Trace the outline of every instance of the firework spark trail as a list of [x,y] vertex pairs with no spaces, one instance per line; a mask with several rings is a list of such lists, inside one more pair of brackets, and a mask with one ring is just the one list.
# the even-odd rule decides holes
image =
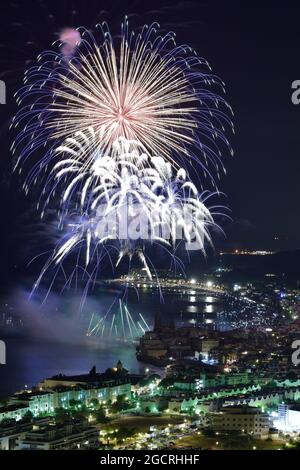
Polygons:
[[[90,285],[94,285],[104,260],[109,259],[114,270],[126,256],[130,261],[135,255],[151,279],[154,264],[147,251],[149,245],[157,244],[169,253],[175,264],[178,238],[189,246],[195,239],[199,250],[204,251],[204,242],[212,243],[209,229],[218,227],[214,217],[225,215],[223,206],[208,206],[211,197],[219,192],[199,191],[190,178],[188,169],[196,166],[202,189],[202,176],[209,177],[215,187],[221,170],[225,170],[221,158],[223,148],[232,149],[225,135],[227,127],[234,129],[230,118],[231,109],[223,97],[224,83],[212,73],[206,60],[201,58],[188,46],[176,46],[174,33],[160,34],[156,23],[145,27],[137,34],[129,30],[126,18],[119,41],[113,38],[106,23],[97,25],[95,35],[81,27],[73,31],[72,55],[66,60],[63,40],[60,52],[47,51],[38,57],[38,64],[25,72],[24,85],[17,94],[17,102],[20,108],[11,125],[18,133],[12,147],[16,170],[26,173],[23,188],[27,194],[35,184],[44,185],[36,206],[43,219],[53,201],[57,208],[59,227],[64,227],[65,233],[46,262],[34,287],[36,289],[45,273],[54,266],[56,278],[61,267],[67,287],[79,269],[89,278],[85,288],[85,296]],[[129,222],[143,215],[150,237],[132,237],[127,230],[125,237],[121,234],[124,222],[128,230]],[[63,267],[65,259],[77,252],[77,259],[69,279]],[[116,221],[116,225],[111,229],[111,221]],[[214,93],[219,86],[221,94]],[[103,227],[109,227],[109,231],[103,232]],[[112,323],[110,332],[117,326]],[[125,310],[126,318],[131,315]]]
[[11,150],[16,158],[15,166],[21,172],[27,161],[29,168],[24,185],[26,191],[46,173],[52,161],[57,144],[89,128],[93,128],[98,136],[101,132],[102,138],[97,141],[88,139],[85,150],[87,163],[96,149],[110,153],[114,141],[121,137],[140,142],[148,153],[161,155],[175,166],[180,166],[197,161],[205,174],[215,181],[214,172],[218,175],[223,168],[221,147],[227,147],[232,150],[225,135],[226,127],[233,127],[228,115],[232,110],[223,97],[213,91],[216,86],[224,93],[224,83],[212,73],[206,60],[201,58],[188,46],[176,46],[175,35],[171,32],[161,36],[158,24],[147,25],[137,34],[129,30],[126,18],[122,26],[120,45],[116,44],[106,23],[97,26],[97,35],[78,27],[81,37],[72,59],[65,61],[62,52],[47,51],[38,57],[39,64],[29,69],[25,74],[24,85],[17,94],[17,102],[21,107],[11,125],[19,131]]
[[[188,178],[187,172],[182,168],[175,172],[170,163],[160,157],[139,153],[134,142],[120,138],[114,143],[112,156],[102,156],[97,153],[94,161],[90,160],[89,167],[81,168],[85,164],[83,147],[76,153],[72,148],[79,148],[74,139],[71,146],[63,145],[60,149],[67,158],[60,158],[58,163],[54,166],[52,178],[61,180],[62,207],[61,214],[68,213],[68,204],[77,200],[76,221],[68,224],[69,233],[55,249],[44,267],[42,274],[52,266],[59,266],[71,254],[84,247],[85,251],[84,269],[91,265],[94,279],[97,274],[105,257],[110,256],[114,257],[113,265],[117,267],[123,258],[137,256],[150,278],[152,265],[147,255],[147,245],[156,244],[167,247],[171,256],[176,247],[177,241],[183,239],[188,245],[195,241],[199,250],[204,251],[205,241],[211,242],[210,229],[217,226],[214,217],[225,214],[222,206],[207,207],[207,202],[214,195],[208,192],[199,193],[196,187]],[[113,244],[117,258],[109,253]],[[71,151],[72,159],[68,158]]]
[[[49,186],[51,188],[61,183],[62,203],[61,214],[65,212],[69,206],[68,202],[76,200],[82,215],[89,214],[89,220],[99,219],[97,212],[100,206],[105,208],[103,216],[109,218],[121,213],[121,208],[125,205],[134,213],[135,206],[140,204],[149,221],[153,234],[158,226],[166,224],[171,232],[174,243],[176,232],[176,224],[182,224],[186,239],[190,239],[189,230],[184,223],[183,209],[189,209],[193,220],[196,213],[195,223],[198,227],[198,234],[203,226],[203,219],[206,223],[213,222],[213,217],[203,203],[212,195],[206,191],[201,196],[193,183],[188,180],[187,172],[182,168],[177,171],[175,175],[170,163],[165,161],[162,157],[152,157],[137,150],[139,144],[120,137],[113,145],[112,156],[104,156],[96,152],[87,164],[85,160],[85,148],[74,139],[57,149],[59,153],[59,162],[55,164]],[[152,213],[160,213],[162,219],[157,221]],[[51,183],[54,178],[58,182],[55,184]],[[77,239],[66,243],[76,243]],[[159,240],[163,243],[163,237]],[[204,234],[208,237],[208,232]]]

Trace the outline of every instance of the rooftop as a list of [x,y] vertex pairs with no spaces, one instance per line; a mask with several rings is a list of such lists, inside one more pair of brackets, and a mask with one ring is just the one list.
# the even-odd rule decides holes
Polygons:
[[134,384],[138,383],[144,376],[140,374],[130,374],[127,369],[125,369],[119,360],[115,367],[107,369],[105,372],[98,373],[95,366],[91,369],[89,373],[80,375],[68,376],[63,374],[59,374],[46,379],[45,380],[51,380],[60,382],[71,382],[80,384],[93,385],[104,385],[110,385],[115,383],[116,385],[129,383]]

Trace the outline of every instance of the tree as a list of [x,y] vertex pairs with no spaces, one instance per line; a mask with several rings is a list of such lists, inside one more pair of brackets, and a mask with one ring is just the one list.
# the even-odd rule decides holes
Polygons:
[[130,404],[128,399],[127,399],[126,395],[122,394],[124,395],[119,395],[116,400],[111,406],[111,410],[116,413],[127,409],[131,407],[131,404]]
[[32,417],[33,419],[33,414],[29,409],[25,414],[23,418],[25,420],[31,421]]
[[94,408],[98,408],[99,406],[99,400],[96,398],[94,398],[90,400],[90,405]]
[[210,428],[205,428],[207,429],[203,429],[202,432],[205,437],[213,437],[215,436],[215,432]]
[[193,406],[189,407],[188,412],[189,416],[194,416],[195,414],[195,408],[196,407]]
[[82,404],[80,407],[80,408],[73,412],[73,414],[74,418],[79,419],[86,419],[90,415],[90,411],[89,410],[85,404]]
[[80,400],[72,399],[69,400],[69,405],[71,408],[75,408],[79,407],[82,403]]
[[55,412],[55,417],[57,422],[59,423],[63,423],[69,419],[70,417],[70,413],[65,409],[61,407],[62,408],[56,408],[54,412]]
[[96,411],[94,415],[97,423],[101,424],[105,424],[105,423],[109,422],[109,418],[106,415],[103,409],[100,409]]
[[125,439],[132,438],[138,433],[138,430],[135,428],[130,428],[122,427],[124,428],[120,428],[115,434],[116,439],[119,444]]
[[160,402],[157,407],[158,409],[158,411],[162,412],[167,410],[168,408],[168,404],[164,402]]
[[289,371],[287,375],[287,379],[292,382],[296,382],[298,380],[298,376],[294,370],[290,370],[292,371]]
[[14,419],[9,418],[5,418],[1,420],[0,423],[1,426],[12,424],[15,424],[16,422],[16,420]]

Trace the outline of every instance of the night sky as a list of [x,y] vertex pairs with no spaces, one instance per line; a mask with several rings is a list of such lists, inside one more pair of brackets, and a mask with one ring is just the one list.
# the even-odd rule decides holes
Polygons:
[[300,106],[293,105],[291,99],[291,83],[300,78],[299,53],[299,31],[300,3],[297,7],[288,2],[261,2],[255,7],[255,2],[171,1],[82,1],[26,1],[6,1],[0,8],[0,78],[6,80],[8,96],[6,105],[0,105],[1,173],[0,201],[2,218],[0,258],[2,278],[13,276],[20,265],[24,266],[26,261],[26,246],[36,238],[34,228],[37,218],[30,209],[33,201],[25,197],[21,190],[21,180],[11,174],[11,158],[9,152],[11,136],[8,130],[9,121],[15,110],[13,94],[20,84],[25,67],[56,38],[55,34],[63,27],[83,25],[90,28],[98,20],[108,19],[113,31],[118,32],[123,16],[127,14],[133,27],[156,20],[166,29],[173,29],[177,34],[178,43],[188,43],[210,62],[214,72],[225,81],[228,99],[235,112],[235,136],[228,135],[235,151],[235,156],[224,155],[224,160],[228,174],[221,180],[220,187],[228,195],[228,204],[232,211],[233,222],[225,227],[227,238],[215,240],[217,245],[223,247],[248,247],[284,249],[299,249],[300,220],[298,216],[300,195]]

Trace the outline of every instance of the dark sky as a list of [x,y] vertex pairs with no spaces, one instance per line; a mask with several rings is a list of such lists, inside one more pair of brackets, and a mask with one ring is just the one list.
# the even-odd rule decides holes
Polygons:
[[[214,72],[225,81],[227,88],[227,98],[235,112],[236,137],[230,138],[235,151],[235,157],[224,156],[228,174],[223,179],[220,186],[228,195],[228,204],[232,211],[233,223],[226,227],[227,239],[217,240],[218,245],[286,249],[300,248],[299,238],[300,220],[298,216],[300,195],[299,175],[300,171],[300,107],[291,103],[291,83],[300,77],[299,44],[300,3],[295,7],[292,2],[261,2],[256,4],[252,1],[235,2],[195,1],[106,1],[18,1],[5,2],[0,8],[0,73],[7,82],[8,104],[0,105],[1,173],[0,203],[2,216],[1,271],[10,276],[14,266],[25,262],[21,259],[22,243],[29,244],[28,237],[23,236],[23,215],[34,220],[34,215],[28,215],[31,202],[20,190],[21,181],[11,174],[11,160],[9,152],[11,137],[8,131],[8,122],[15,109],[13,93],[19,86],[25,66],[42,50],[49,47],[61,27],[82,25],[89,27],[106,17],[116,32],[123,17],[127,13],[134,26],[157,19],[165,29],[176,30],[178,43],[188,43],[210,62]],[[31,237],[36,237],[33,230]]]

